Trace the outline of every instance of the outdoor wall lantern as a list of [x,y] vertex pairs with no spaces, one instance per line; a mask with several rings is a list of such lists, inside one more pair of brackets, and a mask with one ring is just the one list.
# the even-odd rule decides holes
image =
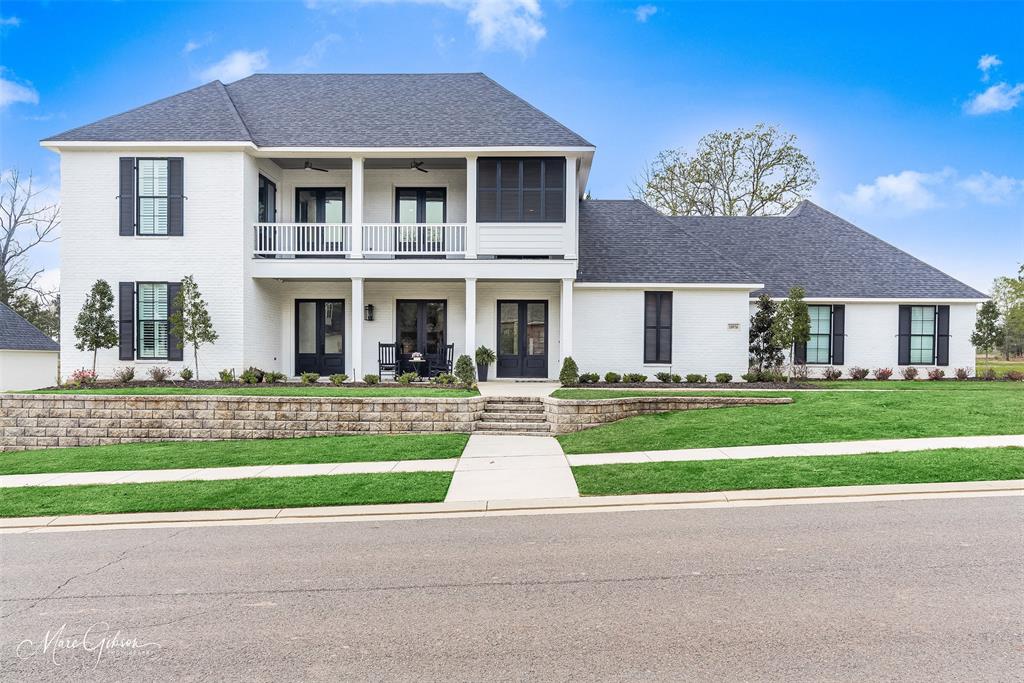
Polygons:
[[364,308],[364,321],[373,321],[374,317],[374,306],[371,304],[367,304]]

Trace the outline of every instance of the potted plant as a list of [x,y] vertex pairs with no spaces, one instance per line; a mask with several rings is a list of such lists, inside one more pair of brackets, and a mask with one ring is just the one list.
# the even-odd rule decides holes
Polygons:
[[477,366],[478,381],[486,381],[487,379],[489,365],[497,360],[493,350],[485,346],[479,346],[475,352],[475,359]]

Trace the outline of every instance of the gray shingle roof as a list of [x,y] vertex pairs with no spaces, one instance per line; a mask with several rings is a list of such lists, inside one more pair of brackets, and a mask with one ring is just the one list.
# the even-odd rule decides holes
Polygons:
[[0,350],[59,351],[58,344],[3,303],[0,303]]
[[[755,282],[764,282],[767,293],[779,297],[786,296],[791,286],[803,286],[810,297],[863,298],[926,298],[931,299],[986,298],[984,294],[904,252],[809,201],[804,201],[788,215],[773,217],[673,217],[669,219],[680,229],[710,244],[752,274]],[[665,249],[664,258],[671,259],[673,250]]]
[[49,138],[53,141],[250,141],[264,147],[400,147],[515,146],[591,146],[586,140],[479,72],[446,74],[256,74],[225,86],[218,81]]
[[747,272],[742,266],[720,253],[706,242],[696,238],[661,214],[638,200],[583,200],[579,206],[579,267],[577,281],[584,283],[618,283],[622,282],[651,283],[758,283],[763,282]]

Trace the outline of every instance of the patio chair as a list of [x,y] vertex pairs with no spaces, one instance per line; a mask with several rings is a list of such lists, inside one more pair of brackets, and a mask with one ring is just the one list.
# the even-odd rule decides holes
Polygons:
[[435,377],[441,374],[452,374],[454,359],[454,344],[448,344],[444,349],[444,356],[438,356],[430,358],[429,377]]
[[379,379],[383,380],[383,374],[390,373],[394,380],[397,376],[398,361],[397,358],[397,349],[398,345],[395,343],[378,343],[378,375]]

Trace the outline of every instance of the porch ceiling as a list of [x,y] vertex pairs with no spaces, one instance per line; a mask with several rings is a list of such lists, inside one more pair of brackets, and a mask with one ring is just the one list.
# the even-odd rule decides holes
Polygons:
[[[367,158],[364,163],[364,170],[381,170],[408,169],[414,160],[422,162],[424,170],[465,170],[466,160],[461,158],[400,157],[402,158]],[[274,157],[269,159],[284,170],[299,170],[303,168],[306,161],[312,161],[314,166],[330,170],[348,170],[352,167],[351,158],[333,158],[317,156],[308,157]]]

